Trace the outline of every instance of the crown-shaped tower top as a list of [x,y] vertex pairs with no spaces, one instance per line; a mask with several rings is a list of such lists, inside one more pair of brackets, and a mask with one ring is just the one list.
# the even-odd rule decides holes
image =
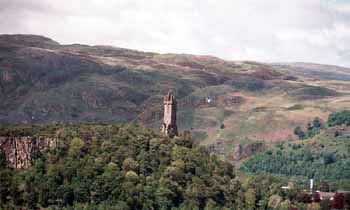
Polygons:
[[169,91],[168,94],[163,97],[164,104],[165,102],[170,103],[176,103],[176,101],[175,97],[172,92]]

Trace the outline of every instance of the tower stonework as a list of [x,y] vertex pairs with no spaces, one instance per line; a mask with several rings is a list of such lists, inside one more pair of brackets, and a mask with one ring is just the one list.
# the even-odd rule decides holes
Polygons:
[[177,103],[175,97],[170,91],[163,99],[164,108],[164,112],[163,123],[161,129],[162,133],[163,133],[166,135],[171,137],[179,135],[178,134],[176,121]]

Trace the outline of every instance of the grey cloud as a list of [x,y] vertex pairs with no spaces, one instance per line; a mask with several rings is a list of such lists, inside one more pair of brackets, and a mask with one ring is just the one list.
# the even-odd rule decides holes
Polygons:
[[223,0],[219,1],[209,0],[154,0],[150,1],[132,0],[111,0],[107,1],[89,0],[74,0],[70,1],[56,0],[0,0],[0,33],[21,33],[42,34],[63,43],[107,44],[147,51],[202,54],[209,54],[229,59],[279,62],[284,61],[301,61],[325,63],[350,66],[350,4],[324,0],[295,0],[291,1],[269,0]]

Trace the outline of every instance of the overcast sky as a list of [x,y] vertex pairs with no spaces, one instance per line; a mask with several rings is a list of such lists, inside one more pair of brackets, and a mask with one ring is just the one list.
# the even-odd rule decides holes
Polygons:
[[40,34],[51,38],[63,44],[78,43],[94,45],[109,45],[146,51],[198,54],[212,55],[231,60],[250,60],[270,62],[295,61],[300,61],[342,65],[350,67],[350,0],[170,0],[45,0],[0,0],[0,33]]

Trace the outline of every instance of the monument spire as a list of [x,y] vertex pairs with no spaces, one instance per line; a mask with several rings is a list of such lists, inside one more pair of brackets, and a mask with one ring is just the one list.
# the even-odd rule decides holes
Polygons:
[[174,94],[169,91],[167,95],[164,96],[163,100],[164,108],[163,123],[161,129],[162,133],[170,137],[177,136],[178,134],[176,120],[177,104]]

